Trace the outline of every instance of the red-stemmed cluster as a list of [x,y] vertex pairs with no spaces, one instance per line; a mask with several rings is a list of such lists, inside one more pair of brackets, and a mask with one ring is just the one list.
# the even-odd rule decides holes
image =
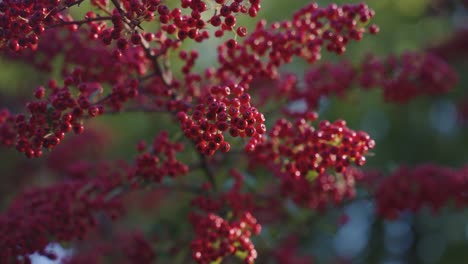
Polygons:
[[324,209],[329,201],[340,202],[347,197],[353,197],[355,192],[355,182],[362,177],[360,171],[353,169],[351,165],[363,166],[366,161],[365,155],[374,147],[375,143],[368,134],[362,131],[355,132],[347,127],[345,121],[339,119],[333,123],[326,121],[321,121],[316,129],[309,121],[299,117],[294,123],[282,119],[278,120],[261,143],[250,156],[252,166],[260,164],[268,166],[281,180],[283,193],[293,197],[294,202],[308,207]]
[[408,211],[413,212],[419,211],[423,206],[427,206],[436,212],[453,200],[456,207],[462,207],[466,206],[468,199],[467,187],[468,185],[468,167],[457,169],[429,164],[425,164],[414,167],[402,166],[392,173],[381,180],[374,192],[378,214],[383,217],[390,219],[398,218],[401,214]]
[[252,151],[255,147],[257,141],[261,139],[266,130],[264,115],[258,111],[255,107],[250,104],[251,97],[244,88],[238,85],[233,85],[229,86],[213,86],[210,91],[211,93],[201,100],[193,109],[189,114],[182,112],[177,113],[177,117],[186,136],[194,141],[199,152],[208,156],[212,155],[219,149],[223,152],[228,152],[231,148],[230,143],[225,140],[224,133],[228,131],[231,137],[248,137],[253,139],[246,146],[247,150]]
[[[248,83],[253,76],[265,76],[271,78],[277,78],[278,68],[281,64],[288,63],[295,57],[300,57],[311,63],[318,61],[321,57],[320,53],[323,45],[328,51],[340,54],[344,53],[347,44],[352,40],[361,40],[365,31],[363,23],[367,23],[374,15],[374,11],[364,4],[348,5],[339,6],[332,4],[325,8],[321,8],[315,3],[310,3],[293,14],[292,20],[274,23],[268,26],[264,20],[260,21],[252,32],[243,43],[238,44],[234,41],[229,41],[218,48],[218,60],[221,65],[217,70],[217,76],[236,74],[243,81],[242,85]],[[377,27],[373,25],[371,33],[377,33]]]
[[36,49],[39,41],[39,37],[48,27],[52,27],[57,24],[66,25],[65,21],[69,20],[69,16],[63,13],[65,9],[83,2],[82,0],[52,1],[45,0],[43,1],[21,1],[8,0],[0,2],[0,14],[2,19],[0,21],[0,50],[8,49],[15,52],[27,49]]
[[7,211],[0,215],[0,229],[2,236],[0,243],[0,258],[7,263],[17,263],[18,259],[28,260],[30,254],[44,249],[51,240],[60,241],[70,241],[83,238],[97,224],[94,213],[102,213],[111,218],[115,218],[121,214],[123,209],[120,199],[112,196],[111,192],[116,186],[116,178],[111,180],[107,177],[101,177],[91,180],[67,181],[44,188],[36,188],[25,192],[14,200]]
[[223,258],[234,254],[244,256],[244,263],[253,263],[257,257],[257,253],[250,238],[253,235],[259,234],[261,228],[257,221],[250,213],[246,212],[237,219],[228,220],[210,212],[206,215],[190,214],[190,221],[194,227],[197,237],[191,242],[192,256],[197,263],[210,263],[214,261],[219,261]]
[[346,61],[334,64],[330,63],[324,63],[311,69],[305,73],[304,80],[305,80],[304,89],[298,88],[294,91],[293,99],[304,99],[310,109],[317,109],[321,98],[330,96],[332,95],[340,97],[345,96],[348,91],[352,86],[353,82],[356,80],[357,72],[349,62]]
[[81,179],[90,177],[89,173],[94,164],[98,162],[104,162],[105,160],[106,149],[102,148],[96,148],[96,146],[105,146],[111,142],[112,136],[109,132],[104,129],[96,129],[88,129],[82,134],[70,137],[52,151],[47,157],[46,166],[50,171],[62,176],[72,179]]
[[[231,31],[243,38],[247,34],[245,26],[237,26],[237,17],[241,14],[247,14],[252,17],[255,17],[260,9],[260,0],[242,0],[230,1],[220,0],[209,2],[201,0],[182,0],[181,5],[182,9],[178,8],[171,9],[167,6],[162,4],[158,6],[157,11],[159,15],[159,20],[162,25],[162,30],[170,34],[176,35],[178,40],[183,40],[187,38],[192,39],[198,42],[208,39],[210,35],[207,26],[211,26],[215,28],[215,37],[222,37],[225,32]],[[214,15],[208,14],[208,19],[203,18],[210,10]]]
[[344,97],[352,87],[359,86],[365,89],[370,89],[378,87],[383,90],[383,97],[386,102],[399,103],[405,103],[417,97],[427,95],[432,96],[445,93],[454,88],[458,82],[458,77],[454,69],[444,61],[438,57],[429,53],[412,53],[408,52],[399,56],[391,55],[384,58],[378,58],[375,56],[366,56],[361,63],[355,66],[345,60],[335,64],[329,63],[324,63],[318,66],[312,68],[304,75],[305,83],[303,86],[298,85],[294,87],[293,92],[289,95],[292,100],[304,100],[310,109],[317,109],[320,99],[331,96]]
[[[135,164],[131,165],[124,162],[118,162],[114,164],[85,162],[86,174],[76,178],[71,172],[68,180],[46,187],[34,188],[17,197],[11,204],[7,211],[0,215],[1,231],[5,238],[0,241],[0,258],[11,262],[19,257],[28,262],[29,255],[37,251],[41,252],[51,240],[61,242],[83,239],[98,224],[96,219],[97,215],[106,216],[111,220],[125,213],[121,198],[125,193],[141,184],[146,185],[140,180],[147,180],[160,181],[163,176],[169,176],[173,177],[187,173],[188,167],[175,159],[176,152],[181,150],[181,145],[168,142],[168,132],[162,132],[155,139],[148,155],[142,154],[136,158]],[[148,167],[144,160],[147,155],[156,160],[164,160],[159,167]],[[146,146],[139,144],[139,149],[143,151]]]
[[[167,131],[164,131],[155,138],[149,151],[141,154],[136,157],[136,161],[134,175],[131,177],[137,177],[146,180],[159,183],[164,176],[176,177],[182,175],[188,174],[188,166],[177,160],[176,156],[177,152],[181,152],[184,148],[181,143],[173,143],[169,142],[169,135]],[[139,150],[143,151],[147,148],[143,142],[138,145]]]
[[457,84],[458,79],[456,73],[447,63],[436,56],[429,53],[405,53],[400,56],[390,56],[382,60],[376,59],[371,56],[365,59],[361,67],[361,72],[359,82],[364,88],[369,88],[379,86],[383,88],[384,97],[386,101],[404,103],[421,94],[431,95],[432,96],[449,91]]
[[[39,44],[41,48],[34,53],[24,53],[15,57],[40,67],[44,65],[51,68],[51,60],[37,61],[33,58],[53,57],[63,54],[65,58],[62,68],[63,80],[63,86],[59,85],[57,81],[51,79],[46,86],[39,86],[34,92],[35,97],[40,100],[28,103],[28,114],[9,115],[3,112],[8,118],[0,123],[0,140],[3,145],[10,146],[16,146],[19,151],[24,153],[29,157],[38,157],[42,155],[42,149],[50,149],[56,146],[68,132],[82,133],[84,128],[83,123],[84,119],[101,115],[106,107],[111,112],[121,110],[124,103],[138,96],[138,89],[143,86],[142,91],[148,93],[149,97],[167,94],[167,86],[161,92],[162,82],[148,82],[143,85],[135,77],[146,73],[149,61],[145,59],[143,49],[136,47],[127,49],[119,60],[115,59],[110,51],[102,43],[95,43],[89,44],[84,37],[85,31],[80,31],[74,34],[69,32],[64,33],[57,30],[49,30],[46,35],[55,37],[58,43],[67,43],[67,45],[61,44],[53,45]],[[104,86],[108,83],[112,85],[110,93],[104,96]],[[76,50],[82,51],[78,54]]]
[[230,189],[222,193],[218,196],[200,195],[194,198],[191,204],[200,209],[200,211],[191,213],[189,219],[193,226],[197,237],[191,242],[192,255],[193,259],[199,263],[210,263],[213,261],[222,261],[223,258],[231,255],[235,255],[243,259],[245,263],[253,263],[257,257],[257,253],[251,240],[251,236],[260,234],[261,226],[253,215],[253,211],[257,209],[254,201],[253,194],[242,192],[243,182],[243,178],[240,172],[235,169],[231,169],[228,174],[233,178],[234,183]]
[[348,167],[353,164],[360,166],[364,165],[366,160],[365,156],[376,144],[365,131],[360,131],[356,132],[347,127],[345,120],[338,120],[332,123],[328,121],[324,120],[320,122],[317,128],[313,127],[310,121],[301,118],[292,123],[284,119],[278,120],[270,130],[267,137],[252,155],[252,158],[265,164],[265,162],[274,164],[277,163],[286,171],[291,174],[300,177],[304,177],[310,172],[323,173],[329,170],[337,172],[342,172]]
[[[0,124],[0,140],[3,145],[10,146],[15,146],[18,151],[24,153],[28,157],[40,157],[42,154],[42,149],[51,149],[58,145],[64,138],[66,133],[73,132],[77,134],[83,133],[84,129],[82,123],[84,118],[94,117],[102,114],[104,110],[102,106],[96,102],[92,102],[94,96],[102,92],[102,87],[98,84],[90,84],[82,83],[78,85],[79,95],[75,97],[68,87],[74,86],[73,80],[65,80],[63,86],[59,87],[56,81],[50,81],[48,85],[47,99],[27,103],[28,115],[19,114],[15,115],[7,114],[6,120]],[[39,100],[46,96],[46,91],[44,87],[40,86],[35,91],[35,95]]]

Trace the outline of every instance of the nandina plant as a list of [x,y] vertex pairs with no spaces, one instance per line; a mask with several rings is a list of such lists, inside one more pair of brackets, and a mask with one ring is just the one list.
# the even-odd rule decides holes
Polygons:
[[[24,98],[8,98],[0,112],[0,143],[23,154],[25,158],[15,157],[12,151],[2,150],[3,160],[14,159],[13,168],[3,175],[8,187],[2,188],[0,224],[0,263],[31,263],[31,254],[39,254],[51,259],[57,259],[56,252],[50,251],[47,246],[56,242],[73,251],[63,263],[263,263],[313,263],[313,255],[304,250],[307,225],[358,198],[357,187],[367,190],[366,199],[375,199],[377,215],[383,219],[398,219],[404,212],[415,211],[427,205],[436,211],[453,201],[460,207],[467,203],[468,169],[456,169],[429,164],[413,167],[400,167],[386,177],[382,171],[362,171],[367,159],[379,154],[371,134],[349,126],[343,118],[329,121],[316,114],[322,99],[332,97],[344,100],[353,86],[360,86],[365,90],[380,89],[386,103],[403,104],[423,95],[433,96],[448,92],[458,83],[457,73],[434,48],[381,57],[370,53],[355,64],[341,58],[336,62],[320,62],[323,53],[344,54],[348,45],[379,33],[379,27],[372,22],[375,12],[366,4],[307,4],[282,21],[261,20],[261,0],[91,0],[63,0],[31,1],[5,0],[0,3],[0,53],[5,60],[25,63],[47,79],[31,88],[27,102],[23,107]],[[106,128],[106,116],[127,121],[130,113],[136,119],[151,115],[150,142],[146,136],[133,142],[135,148],[120,157],[105,151],[117,142],[119,132]],[[308,65],[304,75],[283,71],[295,59]],[[213,58],[209,66],[197,66],[198,60]],[[346,223],[346,216],[339,216],[337,227]]]

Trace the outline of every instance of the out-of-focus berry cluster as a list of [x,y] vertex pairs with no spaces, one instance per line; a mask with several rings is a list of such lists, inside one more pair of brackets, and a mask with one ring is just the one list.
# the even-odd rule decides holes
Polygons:
[[379,182],[374,192],[378,213],[383,217],[390,219],[395,219],[405,212],[417,212],[424,206],[429,206],[435,213],[450,202],[454,203],[456,207],[462,207],[466,206],[468,199],[467,187],[468,185],[468,167],[457,169],[429,164],[414,167],[402,166]]

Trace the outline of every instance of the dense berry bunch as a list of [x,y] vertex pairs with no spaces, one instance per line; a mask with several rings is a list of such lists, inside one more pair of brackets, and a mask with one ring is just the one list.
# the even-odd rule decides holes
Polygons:
[[293,16],[293,20],[274,23],[268,26],[265,21],[260,21],[254,30],[241,45],[231,42],[219,47],[219,54],[218,59],[221,65],[218,69],[217,75],[234,74],[241,77],[244,82],[248,82],[252,76],[266,76],[270,78],[276,78],[278,74],[277,70],[281,64],[290,62],[295,57],[300,57],[311,63],[315,62],[320,59],[321,46],[325,46],[328,51],[340,54],[344,53],[347,44],[352,40],[360,40],[366,30],[362,24],[368,22],[374,15],[374,11],[363,4],[339,6],[332,4],[325,8],[319,8],[316,3],[311,3],[297,11]]
[[353,163],[356,165],[361,166],[365,164],[365,156],[370,149],[374,148],[375,143],[368,134],[362,131],[355,132],[347,127],[345,120],[338,120],[332,123],[324,120],[320,122],[318,128],[313,127],[310,122],[304,119],[297,119],[294,124],[283,119],[279,119],[270,130],[266,139],[262,143],[258,150],[252,154],[253,158],[265,164],[265,162],[270,163],[277,164],[288,173],[300,177],[305,177],[309,172],[322,173],[329,171],[342,172]]
[[106,157],[105,159],[106,150],[102,148],[97,148],[94,146],[104,146],[112,142],[113,138],[109,131],[101,129],[88,129],[82,134],[69,137],[68,139],[54,149],[46,158],[46,162],[47,168],[53,173],[57,175],[65,175],[71,179],[80,179],[89,178],[94,164],[101,162],[105,163]]
[[305,83],[303,87],[298,85],[294,86],[290,94],[290,98],[294,100],[304,100],[310,108],[317,109],[319,103],[321,98],[333,96],[344,97],[352,87],[357,85],[365,89],[369,89],[378,87],[382,89],[384,100],[388,102],[404,103],[418,96],[442,94],[447,92],[457,85],[458,77],[453,68],[437,56],[430,53],[408,53],[398,56],[392,55],[385,58],[378,58],[374,56],[368,56],[359,64],[355,66],[351,65],[348,61],[343,61],[339,63],[324,63],[307,71],[304,77]]
[[305,80],[304,89],[296,89],[293,98],[296,99],[304,99],[309,107],[313,109],[317,109],[321,98],[334,95],[340,97],[345,95],[351,87],[356,78],[357,74],[356,70],[352,66],[349,62],[343,61],[345,62],[334,64],[328,63],[324,63],[319,66],[313,68],[306,72],[304,78]]
[[[178,8],[170,9],[165,5],[160,5],[157,11],[159,15],[159,20],[163,26],[162,29],[169,34],[175,34],[179,40],[183,40],[187,38],[193,39],[199,42],[210,37],[209,31],[205,29],[209,26],[216,28],[214,37],[222,37],[225,32],[231,31],[241,37],[245,36],[247,32],[245,27],[236,25],[238,14],[247,14],[252,17],[255,17],[260,9],[260,0],[244,0],[228,1],[222,0],[214,1],[192,0],[182,0],[181,5],[182,9]],[[208,12],[213,13],[208,15],[208,19],[203,19]],[[184,10],[189,11],[184,15]]]
[[251,236],[260,234],[261,226],[251,212],[257,209],[252,195],[248,193],[244,193],[242,189],[244,182],[242,174],[237,169],[232,169],[228,172],[234,181],[234,183],[230,189],[216,197],[203,195],[199,195],[192,200],[192,204],[200,209],[201,212],[194,212],[190,214],[189,218],[195,230],[197,237],[191,242],[192,255],[193,259],[199,263],[209,263],[213,261],[220,261],[225,257],[233,255],[243,258],[245,263],[252,263],[257,257],[257,253],[251,240]]
[[110,180],[101,178],[90,181],[85,180],[65,182],[45,188],[38,188],[26,192],[14,200],[7,211],[0,216],[2,239],[0,243],[0,258],[8,263],[14,262],[19,257],[28,259],[30,254],[45,248],[51,239],[58,241],[71,241],[82,238],[96,225],[95,212],[104,213],[107,217],[114,218],[120,215],[123,209],[119,199],[114,199],[110,194],[114,187],[115,179]]
[[434,95],[448,91],[456,85],[457,81],[457,76],[448,64],[443,61],[439,58],[431,54],[406,53],[398,57],[396,56],[391,56],[382,61],[371,57],[366,59],[362,66],[362,70],[360,78],[360,84],[365,88],[369,88],[380,85],[383,89],[384,98],[388,101],[404,103],[420,94]]
[[239,219],[233,220],[226,220],[219,216],[211,213],[205,216],[193,214],[189,217],[194,227],[197,238],[191,242],[191,247],[194,260],[200,263],[210,263],[213,261],[218,261],[224,257],[236,254],[245,255],[244,260],[245,263],[253,263],[257,257],[257,253],[250,239],[251,236],[259,234],[260,230],[260,226],[252,215],[248,213],[243,214]]
[[[77,134],[83,133],[84,129],[82,123],[84,118],[94,117],[102,114],[104,110],[101,105],[94,103],[89,100],[93,95],[102,91],[102,87],[98,84],[80,84],[80,96],[74,97],[68,87],[71,83],[65,82],[64,87],[59,87],[56,82],[52,81],[49,84],[49,92],[46,100],[34,101],[27,104],[29,115],[25,115],[21,114],[15,115],[6,114],[6,120],[0,124],[0,138],[3,145],[10,146],[15,146],[18,151],[24,153],[29,157],[40,157],[42,154],[42,149],[52,149],[64,139],[65,134],[72,131]],[[35,92],[36,97],[40,99],[44,97],[46,92],[45,87],[39,86]]]
[[270,130],[268,135],[251,155],[252,164],[260,164],[267,165],[281,179],[284,193],[293,196],[297,203],[306,206],[316,208],[325,206],[331,196],[335,202],[340,202],[345,197],[353,197],[355,181],[360,178],[360,173],[352,169],[351,165],[363,166],[366,161],[365,155],[374,147],[375,143],[368,134],[362,131],[355,132],[347,127],[345,121],[339,119],[333,123],[326,121],[321,121],[317,129],[309,122],[301,118],[296,120],[294,124],[282,119],[278,120]]
[[429,206],[435,213],[452,200],[458,208],[465,206],[468,201],[468,197],[466,190],[468,183],[468,171],[467,167],[456,169],[429,164],[412,167],[402,166],[382,180],[375,191],[378,213],[386,218],[393,219],[397,218],[402,213],[408,211],[418,212],[424,206]]
[[[68,174],[72,179],[44,188],[36,188],[26,192],[14,200],[8,210],[0,216],[5,239],[0,242],[1,247],[0,252],[1,259],[14,260],[18,255],[28,260],[28,255],[45,248],[51,238],[57,241],[71,241],[75,239],[83,239],[97,224],[96,214],[113,220],[124,212],[122,201],[122,196],[138,183],[144,186],[145,182],[139,182],[140,179],[156,181],[160,181],[163,176],[175,176],[186,173],[188,167],[175,159],[175,153],[181,148],[180,144],[169,143],[167,132],[162,132],[155,139],[150,153],[138,156],[134,165],[117,162],[113,165],[102,163],[97,163],[93,166],[89,163],[81,163],[87,170],[86,174],[78,177],[73,173]],[[155,167],[150,167],[144,158],[149,156],[151,160],[156,161]],[[159,166],[159,158],[165,161]],[[140,144],[139,149],[144,150],[144,146]]]
[[70,17],[61,12],[69,7],[79,4],[83,0],[51,1],[20,1],[9,0],[0,2],[0,13],[2,18],[0,21],[0,45],[1,49],[9,49],[15,52],[25,49],[36,49],[40,35],[49,27],[59,24],[70,19]]
[[[183,150],[183,145],[181,144],[169,142],[168,135],[166,131],[159,134],[154,140],[150,151],[137,156],[136,160],[134,176],[143,178],[142,179],[156,182],[160,182],[164,176],[176,177],[177,176],[187,174],[188,168],[186,165],[176,159],[176,153]],[[146,147],[143,141],[138,145],[139,150],[144,151]]]
[[252,139],[246,147],[250,152],[254,149],[257,141],[261,139],[266,130],[264,123],[265,119],[263,114],[250,104],[251,97],[242,86],[235,85],[230,86],[215,86],[211,88],[211,94],[204,98],[194,109],[188,116],[184,111],[177,114],[178,119],[186,136],[194,141],[199,152],[205,155],[213,155],[218,148],[223,152],[227,152],[231,149],[229,142],[225,141],[224,132],[228,132],[233,137],[248,137]]
[[[65,62],[62,67],[63,79],[63,86],[54,80],[50,80],[46,86],[40,86],[36,88],[34,94],[38,101],[29,102],[27,106],[29,113],[16,115],[8,114],[4,109],[5,118],[0,124],[0,141],[7,146],[16,146],[19,151],[24,153],[29,157],[38,157],[42,155],[42,149],[52,149],[64,139],[65,134],[72,131],[78,134],[84,131],[83,120],[103,114],[105,108],[114,111],[121,109],[124,103],[138,96],[139,81],[126,75],[131,74],[145,74],[148,61],[143,58],[144,52],[138,48],[129,48],[119,60],[113,58],[112,53],[99,43],[89,44],[83,37],[83,31],[75,33],[65,32],[65,34],[57,30],[48,30],[47,35],[57,37],[57,43],[68,43],[49,46],[43,44],[39,45],[44,49],[39,49],[34,55],[25,53],[17,58],[35,63],[39,67],[50,67],[51,60],[39,61],[32,60],[35,58],[54,57],[60,54],[65,55]],[[104,87],[107,83],[112,85],[111,93],[104,96]],[[151,87],[159,84],[147,83],[144,87]],[[156,95],[153,89],[146,88],[151,91],[150,96]],[[80,55],[75,51],[80,50]]]

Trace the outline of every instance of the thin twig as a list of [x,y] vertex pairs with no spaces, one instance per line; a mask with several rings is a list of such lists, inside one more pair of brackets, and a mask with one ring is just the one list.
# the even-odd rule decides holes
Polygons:
[[212,169],[208,164],[206,156],[200,153],[199,152],[200,162],[201,167],[204,171],[206,176],[211,184],[214,191],[218,190],[217,189],[216,181],[214,173]]
[[47,28],[54,28],[69,25],[76,25],[80,26],[80,25],[95,21],[102,21],[109,20],[112,18],[108,16],[103,16],[105,17],[99,17],[86,19],[82,20],[68,21],[62,21],[56,24],[50,26]]

